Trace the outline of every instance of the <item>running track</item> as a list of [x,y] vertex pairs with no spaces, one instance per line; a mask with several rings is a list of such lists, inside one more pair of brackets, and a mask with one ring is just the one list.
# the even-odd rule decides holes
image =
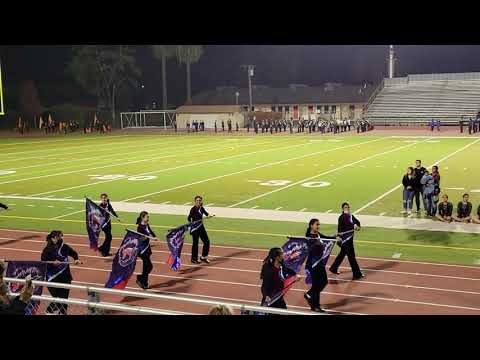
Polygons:
[[[342,265],[340,275],[329,274],[329,283],[321,295],[321,305],[332,314],[423,314],[480,315],[480,267],[413,262],[397,260],[365,258],[359,257],[359,263],[367,277],[359,281],[351,281],[351,273],[347,258]],[[151,292],[230,302],[258,304],[260,297],[259,269],[266,251],[261,249],[215,246],[211,246],[211,264],[193,265],[189,262],[190,244],[185,244],[182,259],[182,270],[178,272],[170,271],[165,263],[169,253],[164,242],[152,242],[154,269],[150,275]],[[103,286],[110,272],[112,258],[101,258],[88,248],[88,241],[85,236],[66,234],[63,239],[80,254],[83,265],[71,266],[74,283]],[[44,246],[46,233],[41,232],[0,229],[0,257],[9,260],[38,260]],[[208,306],[182,302],[102,295],[102,301],[160,308],[194,314],[206,314]],[[302,280],[286,295],[286,301],[290,309],[309,311],[303,296],[307,287]],[[126,289],[140,291],[133,275]],[[87,298],[80,290],[71,290],[71,298]],[[121,239],[115,237],[111,245],[118,245]],[[138,261],[136,271],[141,271],[141,261]]]

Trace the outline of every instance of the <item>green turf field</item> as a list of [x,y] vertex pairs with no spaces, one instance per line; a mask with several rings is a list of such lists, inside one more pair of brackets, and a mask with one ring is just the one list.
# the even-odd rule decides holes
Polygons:
[[[463,192],[470,192],[475,211],[480,202],[480,165],[476,160],[480,142],[477,138],[434,138],[312,135],[274,136],[154,135],[130,135],[90,136],[82,134],[29,139],[0,139],[0,202],[10,204],[11,211],[0,213],[0,227],[39,230],[62,229],[66,232],[85,233],[83,202],[79,201],[86,195],[97,201],[101,192],[107,192],[113,201],[158,204],[167,202],[180,205],[191,203],[196,194],[204,195],[204,204],[222,207],[337,213],[343,200],[350,202],[354,211],[360,209],[359,215],[401,216],[401,189],[391,190],[399,185],[406,167],[412,165],[417,158],[422,159],[425,167],[440,161],[441,185],[455,205]],[[480,259],[479,235],[375,228],[366,228],[358,235],[358,251],[360,256],[379,256],[390,257],[395,253],[401,253],[403,259],[438,261],[473,265]],[[209,226],[214,243],[266,247],[283,242],[282,235],[303,233],[305,225],[285,222],[217,218]],[[170,215],[153,215],[153,225],[170,227],[184,222],[185,217]],[[121,213],[122,222],[133,225],[137,213]],[[114,231],[119,237],[126,225],[114,225]],[[332,225],[324,225],[324,231],[335,231]]]

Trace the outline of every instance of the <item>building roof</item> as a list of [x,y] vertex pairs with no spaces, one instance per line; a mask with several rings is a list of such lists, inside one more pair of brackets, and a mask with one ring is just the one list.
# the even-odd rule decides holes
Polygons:
[[235,113],[240,112],[242,106],[232,105],[210,105],[184,105],[176,109],[177,114],[194,114],[209,113],[207,114],[216,113]]
[[[253,104],[331,104],[354,103],[366,103],[375,88],[370,85],[365,87],[358,85],[349,85],[327,84],[321,87],[299,86],[291,86],[287,88],[272,88],[265,86],[252,87],[252,92]],[[249,103],[249,93],[247,88],[243,89],[239,89],[234,87],[225,87],[214,90],[202,92],[192,97],[192,104],[197,105],[229,105],[236,104],[236,93],[239,92],[238,103],[244,105]]]

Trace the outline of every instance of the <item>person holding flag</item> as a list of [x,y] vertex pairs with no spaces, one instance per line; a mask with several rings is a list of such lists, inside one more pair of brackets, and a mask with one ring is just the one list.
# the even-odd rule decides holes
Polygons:
[[264,259],[261,271],[260,278],[262,282],[261,290],[262,294],[262,298],[261,305],[270,307],[287,309],[287,306],[284,300],[285,280],[288,279],[295,279],[295,272],[286,266],[285,267],[282,248],[271,248],[267,257]]
[[112,256],[110,252],[112,238],[112,234],[111,232],[112,228],[111,223],[111,215],[115,216],[118,220],[118,216],[111,205],[107,194],[103,193],[101,196],[101,202],[99,205],[105,212],[105,218],[104,223],[101,228],[105,234],[105,239],[102,245],[98,249],[101,253],[103,257]]
[[200,258],[201,262],[210,263],[210,261],[208,258],[210,245],[210,241],[207,233],[203,224],[203,215],[210,216],[203,206],[203,198],[197,195],[194,199],[195,203],[191,209],[187,219],[191,224],[190,229],[190,233],[192,236],[192,246],[191,263],[200,264],[200,262],[198,259],[198,247],[199,237],[203,243],[202,255]]
[[334,245],[335,241],[341,241],[341,238],[337,236],[327,236],[319,233],[319,226],[320,224],[318,219],[311,219],[310,221],[305,235],[308,240],[309,248],[308,256],[305,267],[306,277],[306,283],[311,283],[311,289],[303,295],[307,301],[312,311],[319,312],[325,312],[320,305],[320,293],[325,288],[328,283],[328,279],[325,267]]
[[145,290],[149,288],[148,279],[149,273],[152,271],[153,267],[150,257],[151,258],[152,253],[150,243],[150,239],[157,240],[156,236],[149,224],[149,215],[147,211],[142,211],[136,221],[137,227],[137,232],[145,236],[145,240],[141,242],[138,257],[142,259],[143,267],[142,274],[137,276],[136,282],[138,286]]
[[[78,253],[63,241],[63,233],[60,231],[53,231],[48,234],[46,239],[47,243],[41,254],[41,260],[47,262],[47,281],[59,283],[71,284],[72,278],[69,262],[69,257],[74,258],[74,264],[77,265],[82,263],[79,258]],[[52,314],[57,311],[63,315],[67,315],[68,304],[64,304],[52,302],[49,305],[46,310],[46,314]],[[61,288],[47,287],[51,295],[56,298],[63,298],[68,299],[70,289]]]
[[342,213],[338,219],[338,234],[343,239],[338,243],[341,248],[341,250],[334,261],[329,270],[333,273],[338,275],[339,274],[338,268],[347,255],[353,274],[353,280],[357,280],[366,276],[361,271],[356,259],[355,254],[353,240],[354,236],[354,232],[360,230],[360,221],[352,214],[350,214],[350,205],[346,202],[342,204]]

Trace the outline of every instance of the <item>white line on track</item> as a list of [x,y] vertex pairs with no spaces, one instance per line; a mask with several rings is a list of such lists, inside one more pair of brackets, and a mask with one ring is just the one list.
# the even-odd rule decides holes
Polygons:
[[[399,260],[395,260],[384,258],[358,257],[356,259],[362,259],[381,262],[387,261],[388,262],[407,263],[423,265],[434,266],[448,267],[459,268],[465,268],[469,269],[480,270],[480,266],[472,266],[452,264],[440,263],[425,262],[421,261]],[[238,250],[247,250],[261,252],[263,256],[269,250],[265,248],[237,247],[235,246],[215,245],[211,245],[211,248],[220,248]],[[45,234],[49,233],[44,231],[28,230],[8,229],[4,228],[0,228],[0,231],[11,232],[30,233]],[[64,233],[65,236],[80,237],[85,239],[86,235],[68,233]],[[114,240],[123,240],[123,237],[113,237]],[[244,259],[246,260],[259,261],[264,261],[259,259]],[[415,273],[415,275],[426,275],[421,273]],[[186,246],[191,246],[191,243],[185,243]],[[372,271],[385,271],[383,270],[369,270]],[[466,278],[469,280],[480,280],[480,279],[470,279]],[[440,275],[433,275],[442,277],[444,277]],[[456,277],[446,276],[449,277],[454,278]],[[155,252],[154,250],[151,251]]]
[[[461,306],[429,302],[389,298],[373,296],[362,295],[323,291],[323,293],[326,294],[350,297],[357,297],[377,300],[382,301],[391,301],[424,305],[441,307],[454,308],[469,310],[480,311],[480,308]],[[183,276],[175,276],[151,273],[149,276],[174,279],[180,279],[186,281],[195,281],[219,284],[233,285],[251,287],[261,287],[258,284],[235,282],[221,280],[205,279],[199,279]],[[436,288],[432,288],[409,285],[385,283],[362,281],[357,283],[367,283],[386,286],[391,286],[407,288],[416,288],[425,290],[449,292],[474,294],[475,295],[480,295],[480,293],[460,290]],[[110,273],[111,270],[107,269],[82,266],[70,266],[74,269],[92,271],[106,272]],[[11,251],[15,251],[37,253],[41,253],[41,251],[35,250],[10,248],[0,247],[0,249]],[[352,282],[349,280],[336,278],[331,280],[347,282]],[[102,259],[102,257],[90,255],[83,255],[81,256]],[[304,289],[293,288],[292,291],[305,292]],[[133,274],[137,275],[141,273],[135,272]],[[235,271],[235,269],[231,269],[230,270]],[[205,268],[211,268],[210,266]]]
[[386,138],[379,139],[368,141],[357,144],[350,145],[327,150],[324,150],[304,155],[275,162],[269,163],[251,168],[238,171],[231,173],[225,174],[210,178],[205,179],[191,183],[177,186],[172,188],[162,190],[155,192],[134,197],[123,200],[124,201],[130,201],[149,196],[182,188],[210,181],[251,171],[266,167],[274,166],[289,161],[312,156],[350,147],[363,145],[369,143],[386,139]]
[[[354,214],[357,214],[364,210],[385,197],[397,190],[404,185],[400,184],[399,184],[386,192],[375,199],[364,205],[355,211]],[[448,155],[436,161],[427,167],[429,168],[433,166],[433,165],[437,165],[451,157],[464,150],[480,141],[480,139],[478,139],[468,144]]]
[[343,169],[374,158],[407,148],[412,146],[412,144],[409,144],[389,150],[384,152],[378,153],[356,161],[349,163],[343,165],[328,171],[309,177],[279,188],[253,197],[239,202],[227,207],[235,207],[246,203],[284,190],[303,183],[314,179]]

